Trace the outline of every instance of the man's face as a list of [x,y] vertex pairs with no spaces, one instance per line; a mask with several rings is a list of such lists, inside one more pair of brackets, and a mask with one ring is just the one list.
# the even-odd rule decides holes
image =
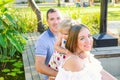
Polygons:
[[47,23],[48,21],[49,28],[51,31],[52,32],[54,33],[52,34],[56,34],[58,31],[58,25],[61,21],[61,16],[60,12],[56,11],[58,12],[49,13],[48,16]]

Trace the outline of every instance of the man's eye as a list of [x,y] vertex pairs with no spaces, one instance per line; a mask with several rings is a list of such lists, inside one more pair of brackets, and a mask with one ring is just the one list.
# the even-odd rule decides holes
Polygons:
[[52,17],[50,20],[54,20]]
[[60,20],[60,17],[56,18],[59,20]]

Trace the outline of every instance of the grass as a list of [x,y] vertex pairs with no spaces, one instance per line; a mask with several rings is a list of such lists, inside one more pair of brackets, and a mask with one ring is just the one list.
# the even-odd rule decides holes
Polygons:
[[[66,14],[67,13],[75,12],[80,10],[81,11],[80,15],[84,15],[86,13],[93,13],[97,12],[100,13],[100,6],[96,6],[92,7],[87,7],[83,8],[77,7],[57,7],[55,8],[59,8],[65,16]],[[116,7],[110,6],[108,8],[108,12],[107,17],[108,21],[115,21],[118,20],[116,21],[120,20],[120,6]],[[32,13],[30,16],[32,16],[34,13],[33,14],[31,9],[32,8],[29,7],[25,8],[17,8],[17,11],[21,14],[27,13],[25,14],[29,13]],[[42,16],[46,16],[46,12],[49,8],[53,8],[51,7],[39,7],[41,12],[42,12]]]

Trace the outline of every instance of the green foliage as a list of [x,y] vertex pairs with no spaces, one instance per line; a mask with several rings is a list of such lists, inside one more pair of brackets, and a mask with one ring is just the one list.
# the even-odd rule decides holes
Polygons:
[[[81,9],[79,9],[71,7],[66,7],[66,10],[63,10],[63,14],[65,17],[69,17],[73,19],[77,19],[81,17]],[[75,9],[77,10],[74,10]]]
[[[1,61],[4,64],[0,65],[1,68],[1,71],[3,73],[2,75],[4,76],[3,74],[6,74],[5,76],[7,75],[7,77],[5,77],[5,80],[6,78],[10,77],[10,78],[14,78],[16,80],[17,79],[16,76],[20,75],[20,74],[23,74],[23,70],[21,69],[23,67],[23,64],[22,61],[20,60],[20,55],[19,56],[15,56],[13,59],[6,59],[6,60],[3,60]],[[0,75],[1,75],[1,74]]]
[[18,67],[18,68],[23,66],[22,62],[20,61],[19,61],[15,63],[14,62],[13,66]]
[[99,29],[100,25],[99,27],[100,23],[100,14],[99,13],[96,13],[92,14],[86,14],[83,16],[82,17],[81,21],[82,19],[82,23],[86,24],[89,28],[92,33],[92,34],[96,34],[99,33]]
[[[15,13],[14,11],[15,14],[13,15],[17,16],[17,17],[19,20],[19,22],[17,23],[22,24],[21,26],[23,30],[22,31],[24,30],[24,32],[30,32],[37,31],[37,18],[33,11],[29,8],[25,9],[20,9],[22,8],[19,9],[15,9]],[[28,12],[27,13],[27,11],[28,11]],[[20,29],[19,28],[19,30],[20,30]]]
[[19,69],[21,68],[15,68],[10,70],[12,71],[10,72],[8,72],[7,75],[14,76],[14,77],[18,74],[22,74],[24,72]]
[[22,29],[20,24],[18,24],[18,20],[19,21],[16,16],[14,16],[10,8],[10,4],[9,3],[14,0],[7,0],[3,1],[4,0],[0,1],[0,40],[1,38],[0,43],[0,61],[3,59],[8,59],[6,58],[10,57],[12,58],[15,54],[17,52],[23,53],[22,52],[24,48],[24,44],[25,46],[26,41],[23,35],[22,36],[22,32],[25,32],[20,30],[21,29]]
[[19,69],[21,68],[16,68],[18,67],[11,69],[11,70],[7,68],[6,68],[1,71],[8,74],[6,75],[12,76],[16,76],[18,74],[22,74],[24,72]]
[[12,72],[10,73],[9,73],[6,75],[14,76],[15,78],[16,74],[17,73]]
[[4,77],[0,77],[0,80],[4,80]]
[[[20,16],[16,16],[14,13],[14,9],[11,6],[11,4],[13,0],[0,0],[0,77],[1,75],[0,80],[10,80],[8,79],[13,80],[13,79],[16,80],[21,80],[16,78],[19,78],[16,76],[23,74],[23,70],[20,68],[23,68],[23,63],[21,62],[22,60],[17,59],[20,58],[20,53],[22,53],[25,45],[26,43],[26,39],[23,34],[24,33],[26,29],[25,30],[25,25],[22,20],[22,19],[18,17]],[[15,77],[10,77],[13,76]]]
[[[69,7],[66,11],[62,12],[67,14],[64,14],[64,15],[72,18],[73,19],[77,20],[78,22],[86,24],[89,28],[92,33],[93,34],[97,34],[99,32],[100,18],[100,14],[101,13],[97,12],[92,13],[94,12],[89,12],[85,11],[82,9],[78,9],[77,7],[75,11],[74,8],[70,7],[70,9]],[[70,12],[68,13],[66,12]]]
[[10,72],[10,69],[6,68],[7,69],[3,69],[2,72],[6,72],[4,73],[9,72]]

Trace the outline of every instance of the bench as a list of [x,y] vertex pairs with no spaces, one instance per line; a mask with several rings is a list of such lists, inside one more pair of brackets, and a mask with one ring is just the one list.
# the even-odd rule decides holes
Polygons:
[[[92,49],[91,53],[93,53],[97,59],[98,58],[101,62],[102,64],[105,69],[106,70],[112,74],[113,75],[117,77],[118,79],[119,80],[120,80],[120,69],[119,71],[120,63],[119,65],[120,57],[120,46],[115,46],[117,47],[110,47],[94,48]],[[35,63],[34,56],[34,49],[35,43],[37,39],[40,34],[40,33],[35,32],[33,33],[26,33],[25,36],[27,36],[28,40],[27,39],[27,44],[24,51],[22,55],[23,59],[24,67],[25,76],[25,80],[43,80],[41,76],[43,76],[35,70],[35,68],[34,61]],[[113,60],[112,61],[112,62],[109,61]]]
[[34,49],[35,43],[37,39],[40,34],[38,33],[27,33],[24,35],[28,38],[27,43],[25,47],[25,49],[22,55],[23,59],[24,68],[25,76],[25,80],[44,80],[40,77],[43,76],[35,70],[35,68],[34,61],[35,63],[34,55],[34,51],[35,47]]

